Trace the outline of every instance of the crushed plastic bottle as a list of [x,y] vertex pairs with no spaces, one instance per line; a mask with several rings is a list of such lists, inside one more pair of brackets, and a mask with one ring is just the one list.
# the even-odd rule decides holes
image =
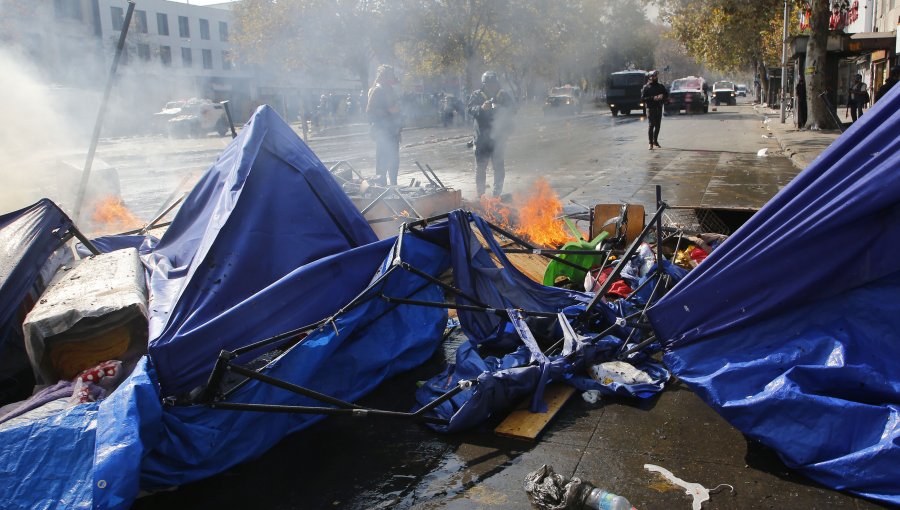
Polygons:
[[578,478],[569,479],[554,472],[552,466],[544,465],[537,470],[527,475],[525,479],[524,487],[533,505],[543,510],[632,510],[633,508],[626,498],[595,487],[591,483],[583,481]]
[[594,488],[585,499],[583,506],[584,509],[597,510],[631,510],[634,508],[626,498],[598,488]]

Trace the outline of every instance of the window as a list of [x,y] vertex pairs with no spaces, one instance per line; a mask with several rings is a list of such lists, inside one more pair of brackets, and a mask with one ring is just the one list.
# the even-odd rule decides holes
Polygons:
[[65,19],[82,20],[81,0],[55,0],[54,4],[56,17],[59,19]]
[[229,70],[233,67],[232,66],[231,56],[229,51],[222,51],[222,66],[224,70]]
[[172,57],[171,52],[171,46],[161,45],[160,48],[160,60],[163,66],[167,67],[171,66]]
[[157,13],[157,18],[158,34],[164,36],[169,36],[169,30],[167,14],[161,13]]
[[147,20],[146,11],[140,10],[135,10],[134,13],[136,29],[138,33],[142,33],[144,34],[148,33],[148,25]]
[[110,8],[112,25],[112,29],[115,31],[121,31],[123,27],[124,23],[124,10],[120,7],[111,6]]
[[209,21],[205,19],[200,19],[199,22],[200,32],[200,36],[202,40],[210,40],[210,30]]
[[187,17],[183,16],[178,16],[179,29],[179,33],[180,37],[185,38],[189,38],[190,36],[189,22]]
[[182,61],[183,67],[192,67],[192,49],[183,47],[181,49]]
[[224,42],[228,42],[228,23],[219,21],[218,26],[219,24],[219,37],[220,41]]
[[150,48],[148,44],[139,43],[137,46],[137,52],[138,56],[141,60],[148,61],[150,60]]
[[202,51],[203,69],[212,69],[212,51],[207,49],[203,49]]

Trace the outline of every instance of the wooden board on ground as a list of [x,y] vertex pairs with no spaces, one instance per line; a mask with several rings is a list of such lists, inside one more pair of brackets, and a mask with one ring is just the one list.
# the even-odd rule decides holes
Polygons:
[[495,433],[502,436],[531,441],[535,440],[568,400],[576,392],[573,387],[559,383],[552,383],[545,389],[544,399],[548,407],[547,413],[531,413],[528,409],[530,402],[530,397],[520,407],[513,411],[494,429]]

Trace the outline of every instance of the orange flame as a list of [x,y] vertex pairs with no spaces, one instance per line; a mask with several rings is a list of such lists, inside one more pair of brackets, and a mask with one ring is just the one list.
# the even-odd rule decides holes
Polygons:
[[98,201],[95,207],[91,217],[92,222],[100,229],[113,231],[139,228],[143,226],[142,222],[131,213],[119,198],[110,196]]
[[525,196],[516,197],[516,201],[522,203],[519,209],[519,224],[516,230],[518,234],[537,244],[544,246],[559,246],[572,239],[570,233],[565,229],[562,220],[556,218],[562,214],[563,209],[560,200],[546,179],[539,178]]
[[488,221],[503,228],[514,230],[513,229],[512,209],[501,201],[500,197],[491,197],[487,195],[481,195],[480,202],[481,216]]

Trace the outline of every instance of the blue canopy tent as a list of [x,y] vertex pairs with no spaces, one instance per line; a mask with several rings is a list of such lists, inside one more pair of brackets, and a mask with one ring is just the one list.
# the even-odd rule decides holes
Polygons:
[[823,484],[884,502],[900,504],[900,339],[900,307],[897,300],[900,289],[900,197],[900,90],[894,88],[765,206],[648,312],[655,331],[666,346],[665,363],[728,421],[749,436],[776,450],[787,465]]
[[0,216],[0,246],[5,247],[0,252],[0,351],[0,406],[28,396],[35,382],[24,346],[22,326],[25,315],[33,305],[63,259],[58,260],[56,264],[47,264],[56,251],[71,237],[69,233],[72,223],[65,213],[49,200],[44,199],[28,207]]
[[[150,351],[126,381],[105,400],[79,405],[30,423],[0,430],[0,475],[0,508],[127,508],[140,490],[172,486],[206,477],[264,452],[281,438],[320,420],[324,414],[236,412],[180,402],[176,397],[206,383],[220,352],[281,335],[280,341],[230,360],[234,364],[246,362],[268,350],[269,355],[253,372],[345,400],[358,399],[390,376],[421,364],[436,349],[447,318],[446,310],[393,304],[377,298],[379,291],[406,298],[441,300],[440,288],[417,276],[390,269],[399,257],[411,258],[425,275],[438,275],[450,265],[446,248],[423,237],[407,239],[401,248],[393,240],[377,241],[368,225],[314,154],[269,107],[261,107],[238,137],[204,175],[157,246],[144,249],[150,277],[152,319]],[[313,401],[257,379],[242,379],[214,397],[220,402],[302,405]],[[65,452],[48,458],[48,451]]]
[[[542,359],[518,308],[548,314],[566,328],[568,320],[557,312],[586,301],[583,294],[538,286],[513,269],[478,217],[455,211],[448,222],[407,224],[408,233],[378,242],[368,225],[314,154],[270,108],[262,106],[190,193],[164,237],[141,247],[150,282],[150,350],[122,385],[105,400],[78,405],[0,432],[0,491],[0,508],[127,508],[140,491],[170,487],[207,477],[263,453],[285,436],[339,411],[401,416],[440,426],[451,425],[458,401],[441,411],[431,412],[456,397],[472,399],[471,381],[456,380],[454,388],[439,390],[415,413],[372,410],[351,404],[391,376],[424,363],[439,345],[447,320],[444,291],[456,291],[458,303],[490,306],[479,311],[507,316],[502,322],[463,313],[467,329],[479,342],[514,335],[528,348],[517,359],[524,375],[518,382],[499,373],[514,385],[532,392],[551,377],[566,379],[575,365],[570,358]],[[563,353],[584,356],[588,348],[615,350],[622,342],[597,345],[569,329]],[[487,418],[503,399],[468,408],[447,431]],[[495,266],[485,248],[476,248],[470,221],[475,223],[502,267]],[[437,278],[452,266],[460,291]],[[48,457],[49,450],[66,454]]]

